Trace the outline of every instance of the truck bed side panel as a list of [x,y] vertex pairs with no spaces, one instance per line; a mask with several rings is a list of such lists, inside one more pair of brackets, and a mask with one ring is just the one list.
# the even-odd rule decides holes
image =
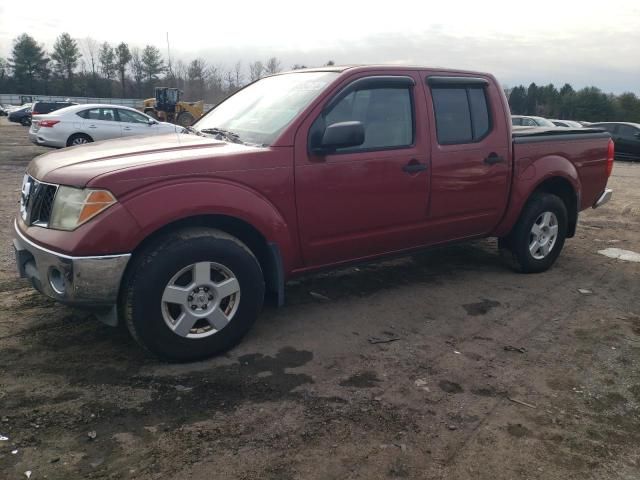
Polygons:
[[509,207],[502,221],[493,233],[498,236],[506,235],[516,222],[525,203],[538,186],[550,178],[560,177],[568,181],[573,187],[579,198],[579,211],[591,207],[597,198],[605,189],[607,180],[606,171],[606,157],[609,134],[590,134],[588,135],[569,135],[539,136],[527,138],[516,138],[513,145],[514,171],[512,194]]

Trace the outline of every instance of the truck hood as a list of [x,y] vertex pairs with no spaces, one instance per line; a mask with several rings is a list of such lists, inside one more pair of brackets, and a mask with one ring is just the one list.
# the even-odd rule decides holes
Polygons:
[[217,140],[210,137],[203,137],[192,134],[168,134],[146,137],[131,137],[98,142],[62,149],[39,156],[32,161],[27,170],[30,175],[41,181],[73,186],[84,187],[92,178],[117,171],[159,163],[178,162],[196,158],[207,158],[237,154],[246,151],[255,151],[256,147],[235,144]]

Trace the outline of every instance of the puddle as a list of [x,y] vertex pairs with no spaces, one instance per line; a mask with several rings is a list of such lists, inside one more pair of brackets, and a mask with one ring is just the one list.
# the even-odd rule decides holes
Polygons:
[[605,248],[607,249],[597,251],[600,254],[612,258],[618,259],[626,261],[636,262],[640,262],[640,253],[633,252],[633,251],[616,248]]

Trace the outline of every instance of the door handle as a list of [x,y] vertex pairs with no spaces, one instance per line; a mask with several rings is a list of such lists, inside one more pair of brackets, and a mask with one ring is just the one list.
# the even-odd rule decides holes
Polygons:
[[98,128],[94,125],[89,125],[89,128],[96,129],[94,128]]
[[494,152],[492,152],[484,159],[484,163],[488,165],[493,165],[499,163],[501,163],[505,161],[504,157],[498,155]]
[[418,173],[427,169],[427,165],[423,163],[420,163],[415,160],[411,160],[408,164],[402,167],[402,170],[407,173],[410,174]]
[[123,128],[125,131],[129,131],[133,129],[130,127],[125,127]]

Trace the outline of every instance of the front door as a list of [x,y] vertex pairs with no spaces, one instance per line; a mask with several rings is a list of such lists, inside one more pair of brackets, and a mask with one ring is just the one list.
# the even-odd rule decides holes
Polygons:
[[423,84],[425,88],[430,119],[437,127],[431,129],[431,202],[430,217],[434,242],[451,240],[488,234],[499,222],[507,206],[511,168],[510,147],[511,137],[508,116],[502,107],[501,94],[495,83],[482,78],[431,76],[425,72]]
[[[427,121],[424,112],[424,91],[418,86],[419,76],[409,72],[406,76],[383,76],[354,79],[343,85],[303,123],[296,136],[296,159],[295,182],[300,241],[307,266],[319,266],[398,250],[426,243],[424,230],[428,212],[429,190],[429,159],[426,146]],[[359,121],[365,126],[365,141],[359,146],[339,149],[329,154],[317,155],[309,151],[309,136],[332,124],[347,121]]]
[[149,124],[149,117],[137,112],[123,109],[118,109],[118,116],[121,124],[122,136],[151,135],[155,135],[159,132],[158,124]]

